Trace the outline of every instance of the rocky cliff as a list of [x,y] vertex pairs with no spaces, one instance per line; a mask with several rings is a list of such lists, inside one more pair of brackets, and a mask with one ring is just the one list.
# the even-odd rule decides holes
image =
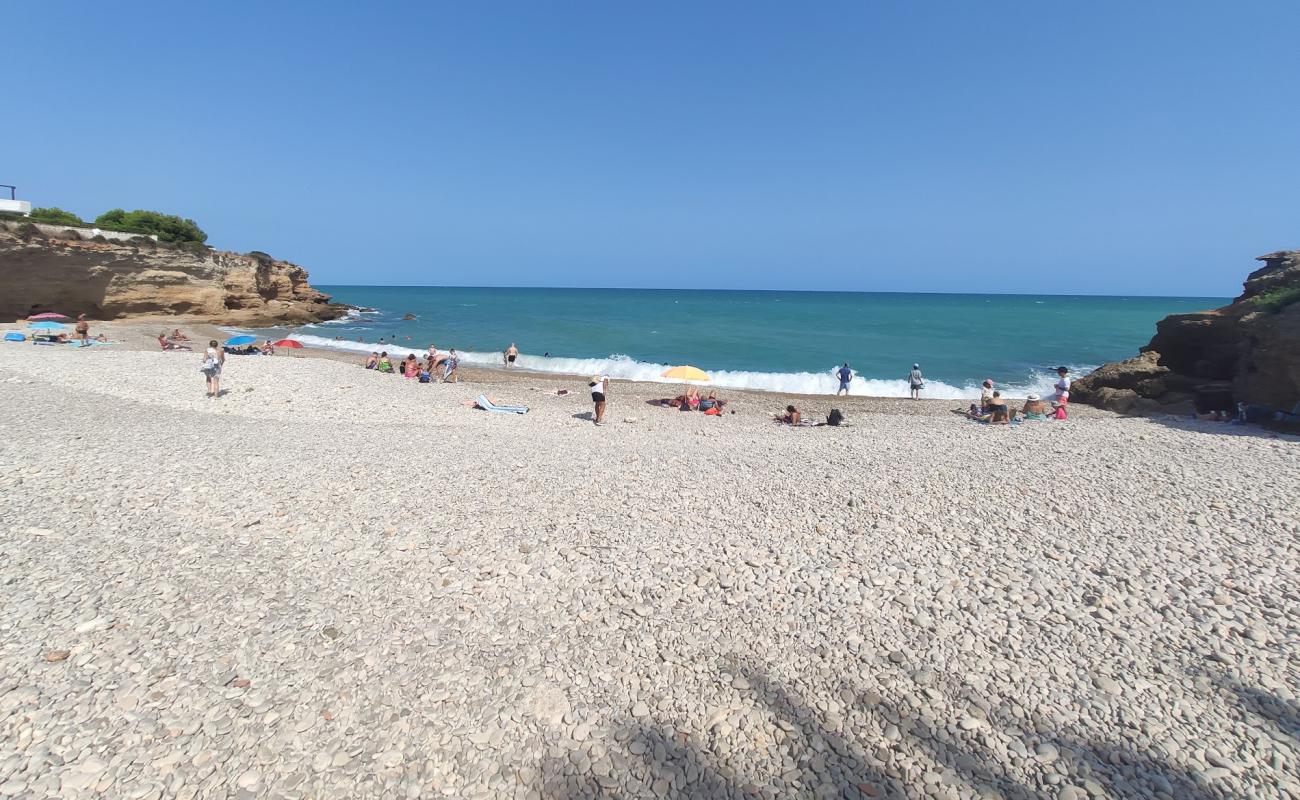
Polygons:
[[1239,402],[1264,405],[1276,409],[1291,409],[1300,399],[1300,251],[1280,251],[1257,258],[1265,265],[1248,276],[1242,294],[1227,306],[1211,311],[1172,315],[1158,322],[1156,334],[1136,358],[1105,365],[1072,385],[1071,399],[1125,413],[1168,412],[1182,413],[1195,408],[1210,410]]
[[113,319],[137,315],[184,314],[219,323],[243,325],[301,324],[339,317],[346,313],[346,306],[329,303],[331,298],[309,286],[307,272],[302,267],[258,253],[244,255],[195,247],[191,250],[158,243],[142,236],[127,243],[85,240],[76,234],[20,223],[0,223],[0,322],[21,319],[35,312],[50,310],[68,314],[85,313],[96,319]]

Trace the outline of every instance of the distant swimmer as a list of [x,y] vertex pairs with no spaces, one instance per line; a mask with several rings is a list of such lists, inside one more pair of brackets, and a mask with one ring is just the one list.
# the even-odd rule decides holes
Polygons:
[[909,373],[908,378],[911,399],[916,400],[920,400],[920,393],[924,386],[924,378],[918,363],[914,363],[913,367]]
[[843,366],[836,373],[839,379],[839,388],[836,392],[837,396],[842,393],[848,395],[850,382],[853,376],[853,373],[848,362],[844,362]]
[[503,352],[504,363],[506,367],[510,367],[514,365],[519,354],[516,344],[512,342],[508,348]]

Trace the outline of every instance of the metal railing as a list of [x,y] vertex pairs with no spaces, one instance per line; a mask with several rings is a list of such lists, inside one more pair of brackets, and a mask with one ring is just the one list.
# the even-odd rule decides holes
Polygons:
[[10,185],[0,184],[0,188],[7,188],[10,190],[11,200],[16,200],[16,186]]

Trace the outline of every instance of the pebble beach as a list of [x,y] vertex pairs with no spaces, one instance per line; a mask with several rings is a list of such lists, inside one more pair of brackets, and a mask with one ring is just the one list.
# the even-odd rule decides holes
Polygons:
[[[88,348],[0,346],[0,796],[166,798],[1057,798],[1300,798],[1300,440],[1252,428],[1183,420],[1134,418],[1074,407],[1069,420],[989,428],[960,418],[960,402],[735,394],[721,418],[649,406],[672,386],[614,382],[606,426],[592,426],[584,379],[466,370],[462,384],[425,384],[362,370],[357,358],[229,357],[219,399],[205,398],[198,354],[145,350],[144,332],[122,327],[125,344]],[[795,430],[769,421],[789,401],[816,418],[841,407],[849,425]],[[481,393],[532,409],[524,416],[484,413],[461,404]]]

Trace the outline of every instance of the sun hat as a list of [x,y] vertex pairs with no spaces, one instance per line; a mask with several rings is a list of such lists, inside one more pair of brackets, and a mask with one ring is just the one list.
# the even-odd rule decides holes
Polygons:
[[590,383],[595,384],[602,382],[602,376],[598,375],[595,375],[590,378]]
[[919,363],[914,363],[913,368],[914,369],[919,369]]
[[1029,401],[1039,401],[1040,399],[1039,395],[1030,393],[1026,399]]
[[991,386],[993,382],[992,383],[992,379],[990,379],[986,378],[983,382],[984,385],[988,385]]

